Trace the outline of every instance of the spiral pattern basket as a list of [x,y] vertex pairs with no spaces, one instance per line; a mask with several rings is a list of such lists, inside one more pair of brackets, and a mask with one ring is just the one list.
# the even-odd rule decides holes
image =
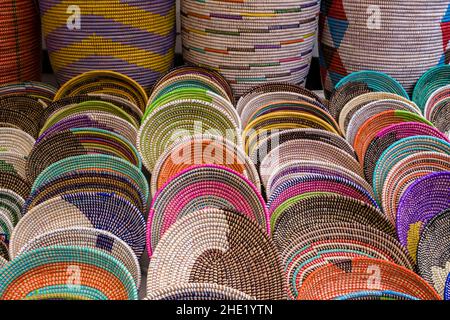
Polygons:
[[438,293],[425,281],[412,271],[391,262],[376,259],[360,258],[356,258],[351,260],[337,262],[333,264],[329,264],[313,272],[306,280],[300,288],[298,298],[300,300],[326,300],[335,299],[341,296],[368,290],[385,291],[387,290],[405,294],[419,299],[428,300],[442,300]]
[[418,80],[413,93],[412,98],[415,103],[424,111],[427,103],[429,99],[437,89],[445,86],[450,85],[450,65],[443,65],[441,66],[437,66],[430,69],[422,75],[422,77]]
[[33,81],[25,81],[23,82],[13,82],[0,85],[0,96],[28,96],[33,98],[37,100],[40,100],[48,104],[52,102],[56,93],[57,89],[51,85],[46,83]]
[[432,218],[426,225],[421,234],[417,252],[417,263],[420,274],[425,280],[435,287],[436,291],[442,295],[444,295],[447,277],[450,272],[450,242],[448,239],[448,234],[450,230],[450,209],[447,209]]
[[147,249],[150,255],[155,248],[162,236],[175,221],[192,212],[207,208],[229,209],[240,212],[252,219],[262,228],[269,232],[268,220],[269,220],[265,202],[258,190],[248,179],[236,172],[226,167],[214,165],[197,165],[184,170],[171,179],[156,193],[153,199],[148,219],[147,240]]
[[278,252],[265,230],[248,218],[241,214],[217,209],[206,209],[188,215],[174,224],[163,237],[159,243],[150,262],[147,278],[147,291],[148,295],[168,287],[192,283],[213,283],[230,287],[256,298],[265,300],[284,299],[286,295]]
[[31,0],[20,0],[12,1],[2,0],[0,3],[0,28],[2,33],[0,49],[2,53],[0,60],[0,84],[22,81],[39,81],[41,77],[41,44],[40,29],[39,10],[37,1]]
[[448,48],[449,35],[448,26],[450,22],[450,8],[448,2],[439,0],[423,1],[410,1],[407,5],[402,1],[364,0],[360,1],[344,0],[323,0],[321,8],[319,49],[322,74],[322,81],[328,97],[340,80],[349,74],[359,71],[368,70],[383,72],[398,80],[405,89],[407,93],[411,94],[418,79],[430,68],[440,64],[449,63]]
[[22,254],[0,270],[0,296],[1,300],[37,299],[49,297],[67,299],[79,299],[79,298],[99,300],[137,300],[137,288],[131,275],[122,263],[113,257],[99,250],[84,247],[70,246],[52,246],[38,249]]
[[412,270],[414,265],[406,251],[394,237],[369,226],[353,223],[333,222],[335,223],[320,224],[320,228],[313,230],[306,228],[297,234],[295,241],[292,246],[286,248],[281,254],[285,273],[285,278],[288,288],[288,295],[290,299],[296,299],[298,294],[298,290],[310,274],[319,268],[326,265],[358,257],[368,257],[380,259],[393,262]]
[[175,36],[175,1],[140,1],[124,2],[116,0],[106,0],[94,2],[86,0],[79,0],[67,4],[54,0],[39,1],[43,28],[43,33],[49,52],[50,60],[58,80],[62,84],[81,73],[98,69],[113,70],[127,75],[149,90],[159,77],[171,68],[174,58]]
[[146,297],[146,300],[255,300],[254,298],[238,290],[226,286],[209,283],[191,283],[168,287],[155,292]]
[[64,228],[45,233],[30,240],[19,252],[18,256],[36,249],[63,245],[64,246],[72,246],[87,247],[104,252],[112,256],[123,264],[131,274],[136,284],[136,287],[139,288],[141,279],[141,269],[137,258],[131,248],[122,240],[113,234],[105,230],[77,227]]
[[27,157],[30,153],[35,143],[35,139],[27,133],[19,129],[4,127],[0,127],[0,152],[8,152],[17,154]]
[[396,224],[398,237],[403,246],[407,248],[409,253],[416,259],[417,248],[422,231],[429,221],[433,217],[450,207],[450,171],[443,171],[430,174],[418,179],[407,188],[401,197],[397,212]]
[[181,17],[183,52],[184,60],[189,63],[210,68],[219,71],[229,81],[233,88],[234,94],[238,97],[257,84],[277,81],[303,85],[309,69],[317,27],[320,2],[303,0],[295,2],[272,3],[260,0],[239,2],[219,1],[205,1],[200,3],[192,0],[186,0],[181,3]]
[[183,138],[160,156],[151,177],[151,191],[153,195],[162,188],[165,183],[179,173],[194,165],[203,164],[214,164],[227,167],[243,175],[247,178],[260,190],[260,183],[259,176],[253,163],[243,151],[238,146],[224,138],[212,135],[194,135]]
[[382,204],[385,213],[394,224],[396,220],[396,214],[398,209],[398,205],[403,194],[410,184],[419,178],[435,172],[450,171],[450,154],[447,154],[435,152],[417,152],[405,158],[397,163],[389,172],[383,185],[381,197],[379,200]]
[[0,210],[4,216],[6,216],[12,225],[15,226],[22,216],[22,208],[25,202],[24,198],[10,189],[0,188]]
[[99,229],[109,231],[127,243],[139,258],[142,254],[145,246],[145,222],[142,213],[132,204],[119,196],[114,194],[86,192],[80,192],[56,197],[44,202],[30,210],[19,222],[13,233],[10,244],[10,253],[12,257],[16,257],[22,248],[31,240],[37,236],[59,229],[71,227],[85,227]]

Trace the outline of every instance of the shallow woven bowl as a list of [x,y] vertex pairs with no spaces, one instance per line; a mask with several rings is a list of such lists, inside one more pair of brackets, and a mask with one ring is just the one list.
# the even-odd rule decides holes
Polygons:
[[70,246],[55,246],[37,249],[20,255],[0,271],[0,276],[2,280],[0,284],[0,298],[7,300],[14,300],[23,299],[37,294],[39,295],[48,290],[55,296],[63,295],[76,296],[81,292],[80,288],[88,290],[99,298],[117,300],[137,300],[137,289],[132,276],[122,263],[110,255],[98,250],[84,247]]
[[71,227],[85,227],[106,230],[117,236],[128,244],[139,258],[142,254],[145,246],[145,222],[142,213],[132,204],[120,197],[114,194],[85,192],[65,195],[48,200],[35,207],[27,213],[25,217],[21,219],[13,233],[10,244],[10,252],[12,257],[15,257],[26,243],[37,236],[59,229]]
[[167,287],[192,283],[214,283],[220,285],[226,285],[258,299],[284,299],[286,295],[278,253],[272,241],[264,230],[248,218],[238,213],[216,209],[207,209],[192,213],[181,219],[172,226],[159,243],[150,262],[147,278],[147,295],[151,294]]
[[147,296],[145,300],[255,300],[254,298],[238,290],[225,286],[212,283],[189,283],[186,284],[168,287],[152,293],[151,295]]
[[188,213],[206,208],[231,209],[242,213],[252,219],[262,228],[269,232],[268,215],[265,202],[258,190],[248,179],[236,172],[226,167],[214,165],[199,165],[192,166],[176,175],[165,184],[154,196],[148,218],[147,235],[147,249],[150,256],[162,236],[173,223]]
[[113,234],[105,230],[79,227],[58,229],[38,236],[30,240],[20,251],[18,256],[39,248],[59,246],[59,245],[85,247],[102,251],[112,256],[122,263],[132,275],[138,289],[139,288],[141,279],[141,270],[138,260],[133,251],[125,242]]
[[367,290],[387,290],[406,294],[419,299],[428,300],[441,300],[439,294],[425,281],[412,271],[391,262],[376,259],[358,258],[345,260],[333,264],[329,264],[315,271],[310,275],[299,289],[298,300],[328,300],[337,298],[344,295]]

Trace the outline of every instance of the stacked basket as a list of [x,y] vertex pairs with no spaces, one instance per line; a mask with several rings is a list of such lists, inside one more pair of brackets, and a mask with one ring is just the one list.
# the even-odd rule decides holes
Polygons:
[[304,84],[308,73],[314,45],[317,27],[320,1],[312,0],[273,2],[262,0],[228,1],[208,1],[183,0],[181,4],[183,54],[185,62],[214,69],[223,74],[233,87],[236,96],[240,96],[249,89],[258,84],[276,81],[298,84]]
[[341,79],[351,73],[366,69],[385,72],[400,81],[408,93],[412,93],[415,83],[426,70],[439,64],[449,63],[450,15],[450,4],[446,1],[437,0],[425,1],[410,1],[406,6],[404,1],[382,1],[322,0],[320,27],[320,52],[322,75],[322,80],[327,96],[331,93]]
[[30,192],[30,184],[26,177],[27,160],[32,150],[38,130],[37,126],[45,109],[46,104],[53,99],[56,89],[44,84],[35,82],[25,82],[0,85],[0,112],[1,116],[0,125],[0,267],[2,267],[9,258],[8,248],[13,230],[22,216],[22,208]]
[[33,0],[22,0],[12,1],[0,0],[0,28],[1,32],[0,51],[2,55],[0,59],[0,84],[2,84],[19,81],[28,81],[32,80],[37,81],[41,79],[41,42],[39,12],[37,1]]
[[[384,212],[385,219],[389,220],[391,227],[395,227],[396,235],[399,240],[398,247],[407,251],[413,263],[418,265],[420,273],[436,290],[442,298],[449,267],[449,261],[444,252],[448,247],[445,240],[438,240],[446,229],[445,224],[441,223],[446,210],[450,207],[449,181],[450,167],[450,145],[446,136],[422,115],[426,101],[439,103],[440,99],[445,99],[445,90],[440,91],[439,84],[445,88],[447,67],[439,67],[430,70],[419,81],[415,90],[415,103],[406,98],[400,85],[384,74],[375,72],[361,71],[343,78],[332,95],[330,106],[348,143],[352,145],[364,172],[364,176],[371,185],[375,199]],[[343,299],[375,298],[379,293],[364,291],[356,295],[337,288],[354,286],[356,279],[363,277],[362,273],[348,275],[348,279],[340,277],[335,265],[316,273],[306,280],[306,285],[315,286],[322,281],[329,281],[336,284],[336,295],[341,290]],[[301,287],[302,298],[326,298],[332,291],[317,292],[315,296],[305,287]],[[383,290],[397,286],[395,277],[391,277],[392,284],[384,278],[380,283]],[[405,287],[399,293],[407,294],[395,298],[421,298]],[[359,261],[356,268],[364,268],[368,263],[364,261]],[[386,275],[393,274],[394,270],[386,270]],[[379,270],[388,267],[376,264]],[[351,84],[356,84],[358,90],[353,89]]]
[[[0,286],[0,297],[9,299],[136,299],[141,276],[138,260],[145,250],[145,226],[144,213],[148,210],[149,188],[146,178],[141,170],[142,162],[135,146],[138,129],[147,97],[143,88],[126,76],[114,72],[94,71],[79,76],[66,83],[55,95],[55,100],[42,109],[37,124],[37,141],[29,148],[24,179],[31,191],[26,195],[22,210],[23,217],[14,229],[8,251],[13,260],[0,271],[3,280]],[[18,98],[8,94],[6,98]]]
[[[268,235],[269,230],[266,205],[260,193],[260,180],[254,165],[241,149],[241,121],[234,107],[231,89],[223,78],[214,72],[195,67],[183,67],[174,70],[165,76],[157,83],[149,101],[138,136],[138,145],[145,167],[152,172],[151,187],[153,198],[148,220],[147,247],[151,259],[147,280],[148,299],[207,298],[247,299],[252,298],[281,299],[285,295],[277,252]],[[243,245],[247,240],[255,242]]]
[[55,0],[39,1],[41,12],[44,36],[49,52],[51,64],[58,80],[61,84],[82,73],[96,69],[113,70],[128,75],[143,86],[146,90],[150,90],[156,80],[171,67],[174,57],[175,35],[175,0],[170,0],[121,2],[117,0],[90,1],[86,0],[65,4]]

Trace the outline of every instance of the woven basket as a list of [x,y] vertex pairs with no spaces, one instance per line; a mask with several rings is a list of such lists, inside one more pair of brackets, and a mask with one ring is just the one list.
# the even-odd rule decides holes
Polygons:
[[393,223],[395,223],[398,206],[401,197],[409,185],[419,178],[434,172],[450,171],[450,154],[447,154],[435,152],[417,152],[399,161],[389,172],[383,185],[380,201],[383,207],[385,213]]
[[39,10],[37,1],[31,0],[22,0],[10,1],[2,0],[0,3],[0,27],[2,35],[0,49],[2,54],[0,60],[0,84],[30,80],[39,81],[41,77],[41,44],[40,29]]
[[410,301],[410,300],[414,301],[421,300],[417,298],[410,295],[398,292],[394,292],[390,290],[384,291],[383,290],[379,291],[363,290],[365,291],[361,291],[355,292],[337,297],[334,298],[334,300],[344,300],[348,301],[359,300],[367,301],[374,300],[379,300],[386,301],[384,300],[393,301]]
[[285,280],[289,289],[288,294],[290,299],[296,299],[298,294],[298,289],[312,272],[325,265],[342,261],[357,257],[368,257],[380,259],[393,262],[412,270],[414,264],[404,248],[400,244],[396,238],[369,226],[353,223],[333,222],[335,223],[320,224],[320,228],[310,229],[306,228],[299,233],[290,247],[286,247],[281,254],[285,272]]
[[0,240],[7,244],[8,243],[9,243],[14,226],[9,212],[5,211],[7,210],[3,208],[1,208],[2,204],[0,204]]
[[132,275],[138,289],[139,288],[141,279],[141,271],[139,263],[133,251],[126,243],[116,236],[108,231],[90,228],[71,227],[73,228],[67,228],[55,230],[38,236],[30,240],[19,252],[18,256],[39,248],[59,246],[59,245],[68,246],[88,247],[94,249],[104,252],[112,256],[122,263]]
[[6,128],[0,127],[0,152],[9,152],[14,153],[25,156],[29,155],[35,143],[35,139],[27,133],[19,129],[11,128]]
[[415,181],[406,189],[401,198],[398,206],[396,224],[398,237],[402,245],[406,247],[413,258],[416,258],[418,244],[421,232],[431,218],[450,207],[450,171],[443,171],[430,174],[420,178]]
[[255,1],[243,3],[223,1],[206,1],[201,3],[191,0],[186,0],[181,3],[181,13],[183,52],[184,60],[189,63],[210,68],[219,71],[230,83],[236,96],[240,96],[256,85],[271,82],[283,82],[304,85],[309,68],[317,26],[320,1],[309,1],[277,3],[270,3],[266,1]]
[[6,96],[25,95],[34,98],[34,99],[43,101],[47,104],[52,102],[57,90],[56,88],[49,84],[41,82],[29,81],[23,82],[16,82],[0,85],[0,96]]
[[271,151],[262,161],[260,167],[260,174],[262,182],[266,187],[271,174],[279,166],[290,161],[304,160],[313,161],[320,161],[327,162],[347,168],[349,170],[354,172],[363,177],[363,172],[361,167],[355,158],[343,150],[327,143],[313,140],[306,140],[294,140],[288,141],[271,150]]
[[114,156],[128,161],[140,169],[142,164],[140,156],[133,144],[120,135],[104,130],[92,128],[76,128],[55,133],[44,138],[37,140],[28,160],[27,176],[29,181],[33,182],[42,171],[50,165],[67,157],[91,154],[104,154]]
[[430,120],[436,127],[437,128],[448,137],[450,138],[450,98],[447,99],[437,104],[436,105],[433,109],[430,114]]
[[0,298],[4,300],[17,300],[38,295],[51,293],[53,298],[79,298],[79,295],[84,296],[89,292],[86,298],[108,299],[115,300],[137,300],[137,288],[131,275],[122,263],[110,255],[98,250],[85,247],[69,246],[55,246],[37,249],[20,255],[0,271],[0,277],[2,281],[0,285]]
[[385,181],[389,173],[393,166],[406,157],[419,152],[437,152],[450,155],[450,143],[444,140],[430,136],[414,136],[410,137],[404,138],[396,142],[386,149],[379,158],[375,167],[373,178],[373,186],[375,195],[379,198]]
[[442,300],[438,293],[425,281],[412,271],[391,262],[376,259],[360,258],[357,258],[326,265],[315,271],[310,275],[299,289],[298,300],[327,300],[334,299],[348,294],[368,290],[386,291],[385,290],[403,293],[416,298],[426,300]]
[[214,164],[227,167],[245,176],[260,190],[260,183],[259,176],[253,163],[238,146],[222,137],[211,135],[194,135],[183,138],[178,142],[174,144],[161,155],[156,164],[151,177],[151,191],[153,195],[171,178],[182,171],[193,165],[204,164]]
[[0,188],[0,209],[3,213],[7,215],[11,223],[15,226],[20,219],[22,215],[22,208],[25,202],[23,197],[16,193],[11,190],[7,189]]
[[88,171],[90,170],[94,172],[101,171],[111,172],[125,177],[137,184],[148,202],[149,196],[149,187],[146,178],[141,171],[137,167],[125,160],[112,156],[97,154],[88,154],[86,155],[75,156],[66,158],[54,163],[42,171],[40,175],[36,178],[32,187],[32,192],[38,190],[41,186],[50,182],[69,173],[81,171]]
[[342,0],[323,0],[321,9],[319,50],[323,85],[328,96],[342,78],[351,73],[363,70],[371,70],[383,72],[398,80],[410,95],[417,81],[428,68],[441,64],[449,63],[448,52],[448,41],[449,5],[447,1],[435,0],[425,1],[411,1],[407,5],[402,1],[364,0],[360,1]]
[[372,187],[367,182],[367,181],[360,176],[344,167],[323,161],[296,160],[287,162],[282,165],[277,167],[271,174],[268,180],[266,190],[266,194],[269,198],[276,188],[285,182],[311,174],[316,174],[325,175],[342,178],[342,179],[350,181],[364,189],[373,197]]
[[25,200],[29,196],[31,187],[27,180],[22,177],[16,173],[10,172],[2,172],[0,175],[0,189],[6,189],[10,190],[18,195]]
[[190,283],[181,285],[168,287],[152,293],[151,295],[147,296],[145,300],[255,300],[254,298],[238,290],[221,285],[210,283]]
[[172,178],[154,195],[148,219],[147,234],[147,249],[150,256],[162,236],[175,221],[192,212],[206,208],[231,209],[242,213],[254,220],[259,226],[269,232],[268,215],[265,202],[258,190],[248,179],[236,172],[226,167],[214,165],[198,165],[189,167]]
[[448,234],[450,230],[450,208],[433,217],[426,225],[421,234],[417,252],[417,264],[421,276],[432,285],[433,285],[437,292],[444,296],[445,288],[448,274],[450,273],[450,242],[448,239]]
[[255,223],[241,214],[217,209],[206,209],[202,211],[192,213],[175,223],[162,238],[150,262],[147,280],[147,291],[149,295],[167,287],[192,283],[213,283],[230,287],[256,298],[265,300],[282,299],[286,296],[278,252],[266,232]]
[[26,214],[19,222],[13,233],[10,244],[10,252],[12,257],[15,257],[26,243],[39,235],[59,229],[71,227],[85,227],[99,229],[109,231],[127,243],[139,258],[142,254],[145,246],[145,222],[141,212],[132,204],[120,197],[114,194],[85,192],[81,192],[53,198],[35,207]]
[[412,97],[413,101],[424,111],[426,106],[429,99],[437,89],[445,86],[450,85],[450,65],[443,65],[441,66],[437,66],[432,68],[423,74],[421,78],[417,82]]
[[334,222],[343,222],[356,223],[370,226],[395,237],[395,230],[393,226],[382,213],[376,208],[356,199],[332,193],[317,193],[307,193],[287,200],[274,211],[271,217],[272,236],[275,243],[281,252],[291,247],[304,228],[316,228],[323,224]]
[[163,73],[167,72],[172,65],[174,57],[175,37],[175,1],[135,1],[131,3],[114,0],[95,2],[84,0],[77,1],[71,5],[64,5],[54,0],[40,1],[41,15],[44,36],[49,52],[51,64],[61,84],[84,72],[98,69],[111,70],[123,73],[132,78],[148,90]]

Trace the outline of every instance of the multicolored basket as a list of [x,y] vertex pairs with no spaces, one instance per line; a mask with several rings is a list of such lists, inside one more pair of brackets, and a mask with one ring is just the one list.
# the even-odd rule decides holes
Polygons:
[[[421,109],[424,112],[426,106],[429,99],[436,90],[440,88],[445,86],[450,85],[450,65],[440,65],[442,66],[437,66],[430,69],[422,75],[422,77],[418,80],[413,92],[412,99]],[[450,14],[449,16],[449,23],[450,21]]]
[[161,289],[161,290],[154,292],[145,298],[145,300],[254,300],[256,299],[238,290],[225,286],[212,283],[189,283],[187,284],[179,285]]
[[206,209],[201,211],[194,212],[175,222],[159,242],[150,262],[147,278],[147,293],[150,295],[168,287],[193,283],[213,283],[230,287],[256,298],[265,300],[286,299],[286,290],[284,285],[279,255],[272,241],[264,229],[242,214],[218,209]]
[[33,81],[27,81],[23,82],[12,82],[0,85],[0,96],[10,96],[25,95],[34,98],[34,99],[43,101],[48,104],[52,102],[57,91],[57,89],[51,85],[46,83]]
[[13,233],[10,244],[10,253],[12,257],[16,257],[22,248],[32,239],[45,233],[68,227],[85,227],[99,229],[109,231],[127,243],[139,258],[142,254],[145,246],[145,222],[142,213],[132,204],[119,196],[115,194],[87,192],[80,192],[53,198],[42,203],[30,210],[19,222]]
[[320,224],[318,228],[306,228],[300,231],[291,246],[285,248],[282,254],[282,258],[285,274],[285,278],[288,288],[288,295],[290,299],[296,299],[298,294],[298,289],[311,273],[321,267],[330,264],[358,257],[369,257],[393,262],[403,266],[411,270],[414,268],[414,263],[396,238],[376,229],[372,227],[356,223],[333,222],[333,223]]
[[37,249],[20,255],[0,270],[0,299],[5,300],[34,299],[83,299],[106,300],[137,300],[137,290],[134,280],[130,273],[122,263],[110,255],[98,250],[85,247],[69,246],[55,246]]
[[361,258],[354,258],[326,265],[315,271],[308,277],[299,289],[298,300],[326,300],[335,299],[353,293],[370,290],[381,291],[392,291],[405,294],[419,299],[428,300],[442,300],[439,294],[425,281],[412,271],[391,262],[377,259]]
[[396,226],[398,237],[402,245],[406,247],[413,258],[416,258],[417,251],[420,235],[430,219],[450,207],[450,171],[443,171],[430,174],[418,179],[407,188],[403,194],[400,200],[397,212]]
[[188,168],[167,181],[163,187],[154,195],[148,219],[147,234],[147,249],[150,256],[163,235],[175,221],[192,212],[207,208],[229,209],[240,212],[252,219],[262,228],[269,232],[269,219],[265,202],[258,190],[249,180],[240,174],[226,167],[214,165],[196,165]]
[[402,1],[366,0],[357,1],[347,0],[323,0],[321,9],[319,50],[323,84],[328,97],[341,79],[351,73],[363,70],[372,70],[386,73],[399,81],[410,95],[418,79],[430,68],[440,64],[449,63],[448,47],[450,15],[449,2],[440,0],[420,1],[413,1],[406,4]]
[[427,223],[422,232],[417,250],[417,263],[420,274],[424,279],[434,286],[438,293],[444,295],[446,285],[447,277],[450,272],[450,242],[448,238],[448,234],[450,231],[450,209],[448,209],[435,216]]
[[23,197],[13,191],[9,189],[4,188],[0,188],[0,210],[2,214],[6,216],[12,225],[15,226],[22,216],[22,208],[25,201]]
[[117,0],[97,1],[80,0],[69,4],[63,4],[55,0],[44,0],[39,2],[43,27],[43,32],[49,52],[50,60],[58,80],[61,84],[84,72],[100,69],[117,71],[127,75],[149,90],[159,77],[170,69],[173,63],[176,31],[175,26],[175,1],[136,1],[123,3]]
[[320,2],[315,0],[311,1],[304,0],[295,2],[272,3],[260,0],[256,1],[233,2],[225,1],[207,1],[201,2],[190,0],[184,0],[181,5],[182,40],[184,60],[189,63],[210,68],[219,71],[230,83],[236,96],[239,97],[252,87],[258,84],[277,81],[304,85],[311,61],[317,27]]
[[0,0],[0,21],[1,39],[0,52],[2,53],[0,59],[0,84],[22,81],[28,81],[33,80],[38,82],[41,78],[41,44],[39,10],[37,1],[33,0],[18,0],[12,1]]

